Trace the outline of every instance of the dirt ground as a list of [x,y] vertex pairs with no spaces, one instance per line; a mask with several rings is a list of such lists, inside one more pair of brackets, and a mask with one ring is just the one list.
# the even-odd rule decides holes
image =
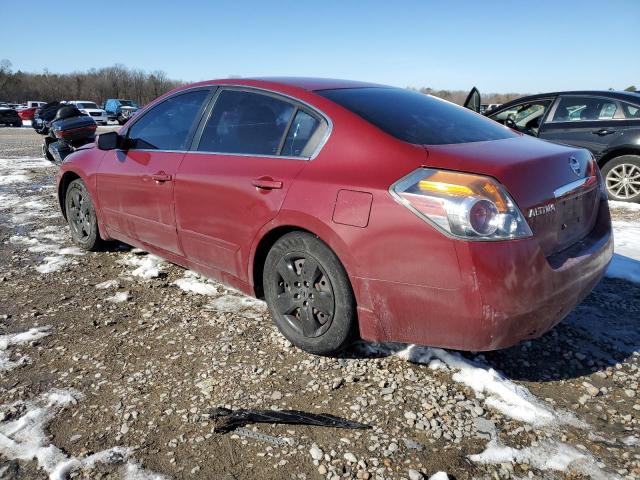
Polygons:
[[[640,478],[640,284],[607,277],[559,326],[540,338],[503,351],[475,354],[401,345],[357,344],[338,358],[314,357],[291,346],[278,332],[263,304],[138,250],[120,244],[94,254],[74,249],[55,199],[55,166],[39,159],[41,137],[28,128],[2,128],[0,134],[0,479],[79,478],[269,479],[404,478],[468,479],[501,478]],[[370,425],[368,430],[261,424],[224,434],[216,433],[209,409],[220,406],[231,408],[290,409],[327,413]],[[616,205],[612,217],[634,226],[640,223],[640,210]]]

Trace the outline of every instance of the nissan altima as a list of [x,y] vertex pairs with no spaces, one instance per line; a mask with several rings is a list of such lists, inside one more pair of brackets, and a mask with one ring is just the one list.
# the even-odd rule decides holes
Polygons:
[[587,150],[548,143],[519,133],[473,112],[428,95],[370,83],[312,78],[265,78],[208,81],[179,88],[150,103],[118,132],[103,133],[93,145],[68,155],[58,174],[58,198],[75,243],[88,250],[98,250],[103,242],[114,239],[137,246],[266,301],[277,328],[294,344],[315,354],[330,354],[343,348],[355,337],[373,341],[398,341],[474,351],[504,348],[545,333],[567,315],[596,285],[612,257],[613,243],[606,191],[592,155]]

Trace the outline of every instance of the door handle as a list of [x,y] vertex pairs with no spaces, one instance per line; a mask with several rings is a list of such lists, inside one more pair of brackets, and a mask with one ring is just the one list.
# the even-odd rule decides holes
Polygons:
[[284,186],[282,181],[273,180],[271,177],[260,177],[251,181],[252,185],[260,189],[270,190],[275,189],[280,189]]
[[173,176],[162,171],[151,175],[152,180],[157,181],[155,182],[161,183],[169,181],[171,181],[172,177]]
[[593,133],[600,136],[604,136],[615,133],[615,130],[605,129],[607,128],[602,128],[602,129],[591,132]]

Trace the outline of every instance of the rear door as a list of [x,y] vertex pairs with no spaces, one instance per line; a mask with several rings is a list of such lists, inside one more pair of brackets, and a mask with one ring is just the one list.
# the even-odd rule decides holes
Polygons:
[[594,96],[570,95],[561,95],[555,103],[549,117],[540,130],[539,137],[553,142],[586,148],[597,156],[603,151],[624,126],[624,113],[617,100],[610,98]]
[[322,116],[287,98],[254,89],[224,88],[218,93],[206,122],[201,125],[192,149],[185,157],[177,174],[175,189],[176,217],[179,236],[187,259],[194,263],[233,275],[242,279],[251,244],[259,229],[276,216],[293,181],[309,160],[328,126]]
[[107,151],[99,168],[97,186],[105,223],[123,240],[130,239],[154,246],[175,254],[181,254],[176,229],[173,198],[174,183],[178,167],[190,143],[210,92],[209,87],[179,93],[156,105],[133,123],[126,133],[125,149]]

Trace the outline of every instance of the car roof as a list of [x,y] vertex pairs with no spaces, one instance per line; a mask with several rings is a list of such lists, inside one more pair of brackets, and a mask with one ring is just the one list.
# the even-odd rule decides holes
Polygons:
[[508,106],[522,101],[539,99],[541,98],[554,97],[560,95],[575,95],[596,96],[607,97],[625,101],[629,101],[635,103],[640,103],[640,94],[635,92],[607,90],[577,90],[575,91],[564,91],[544,93],[520,97],[505,103],[501,105],[501,107]]
[[380,87],[388,87],[390,86],[368,82],[364,82],[351,80],[311,77],[254,77],[250,78],[231,78],[211,80],[192,85],[190,86],[203,85],[236,85],[257,86],[272,87],[276,85],[298,88],[308,91],[314,91],[332,89],[361,88]]

